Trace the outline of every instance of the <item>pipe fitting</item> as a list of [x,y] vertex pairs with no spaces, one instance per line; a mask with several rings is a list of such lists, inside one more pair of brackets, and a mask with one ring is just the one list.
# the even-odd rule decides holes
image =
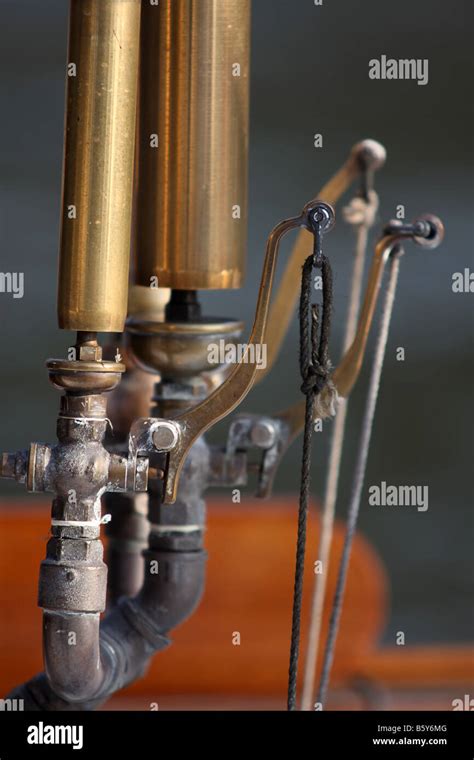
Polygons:
[[[39,583],[38,604],[46,611],[62,611],[87,614],[105,611],[106,595],[107,567],[102,561],[102,546],[100,541],[62,541],[58,539],[51,539],[48,545],[48,551],[54,552],[56,547],[50,545],[56,543],[60,557],[58,561],[48,558],[41,563]],[[95,562],[90,560],[72,562],[66,558],[72,547],[75,552],[79,551],[98,555],[100,550],[100,555]]]
[[13,479],[22,484],[26,483],[28,459],[28,450],[21,450],[17,452],[7,452],[2,454],[0,460],[0,477],[7,479]]
[[[167,633],[191,615],[200,601],[204,587],[206,552],[201,550],[192,552],[146,552],[145,579],[141,592],[134,598],[122,598],[100,624],[99,614],[73,614],[62,611],[44,610],[44,634],[45,668],[51,691],[48,704],[56,704],[58,696],[70,704],[89,702],[99,703],[143,674],[153,654],[169,645]],[[31,682],[23,687],[28,692]]]

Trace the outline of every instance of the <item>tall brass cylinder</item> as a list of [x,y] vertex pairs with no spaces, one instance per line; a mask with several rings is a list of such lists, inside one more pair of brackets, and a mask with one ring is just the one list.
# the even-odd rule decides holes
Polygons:
[[113,332],[122,331],[126,315],[130,248],[134,152],[137,97],[140,24],[140,0],[71,0],[70,15],[62,211],[58,295],[58,319],[60,328],[72,330]]
[[159,286],[180,289],[219,289],[240,287],[243,275],[246,243],[250,21],[250,0],[160,0],[159,5],[143,4],[141,31],[140,90],[138,146],[138,181],[135,236],[135,271],[137,284],[150,286],[150,278],[157,277]]

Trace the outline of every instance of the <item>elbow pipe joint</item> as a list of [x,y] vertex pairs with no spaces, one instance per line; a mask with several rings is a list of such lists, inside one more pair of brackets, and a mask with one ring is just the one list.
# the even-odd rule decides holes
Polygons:
[[150,549],[144,552],[145,562],[145,578],[142,588],[136,597],[128,601],[129,609],[133,610],[138,619],[149,622],[153,630],[159,635],[168,633],[186,620],[197,607],[203,594],[207,553],[203,550],[186,552],[158,551]]
[[44,610],[44,642],[46,674],[53,692],[68,703],[83,703],[89,701],[100,702],[144,673],[152,655],[170,644],[166,634],[190,616],[200,601],[204,587],[206,552],[202,550],[191,552],[156,551],[150,550],[145,553],[145,579],[141,592],[134,598],[122,598],[100,625],[99,613],[72,613]]

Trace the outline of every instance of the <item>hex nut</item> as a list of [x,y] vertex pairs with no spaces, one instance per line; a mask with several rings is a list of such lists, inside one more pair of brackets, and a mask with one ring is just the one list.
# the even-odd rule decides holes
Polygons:
[[102,361],[102,347],[99,345],[81,345],[78,347],[76,347],[76,354],[77,360],[84,361],[95,361],[99,362]]

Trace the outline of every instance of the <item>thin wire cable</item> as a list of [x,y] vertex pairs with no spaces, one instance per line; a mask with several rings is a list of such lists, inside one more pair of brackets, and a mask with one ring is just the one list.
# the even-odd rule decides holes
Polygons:
[[[316,668],[320,645],[321,629],[334,528],[336,502],[348,404],[345,399],[340,399],[335,420],[331,442],[325,490],[320,539],[317,552],[317,559],[321,563],[322,573],[314,577],[305,664],[301,709],[305,711],[311,710],[316,677]],[[378,197],[374,191],[370,191],[367,201],[356,197],[345,211],[346,220],[356,227],[356,241],[352,280],[343,346],[343,356],[350,346],[355,336],[360,305],[364,267],[369,229],[373,224],[378,207]]]
[[346,531],[329,626],[328,635],[324,653],[323,666],[317,698],[317,702],[322,708],[325,702],[335,650],[353,540],[355,533],[370,444],[375,412],[390,324],[399,273],[399,259],[403,250],[399,249],[391,255],[389,276],[371,373],[367,398],[349,506]]

